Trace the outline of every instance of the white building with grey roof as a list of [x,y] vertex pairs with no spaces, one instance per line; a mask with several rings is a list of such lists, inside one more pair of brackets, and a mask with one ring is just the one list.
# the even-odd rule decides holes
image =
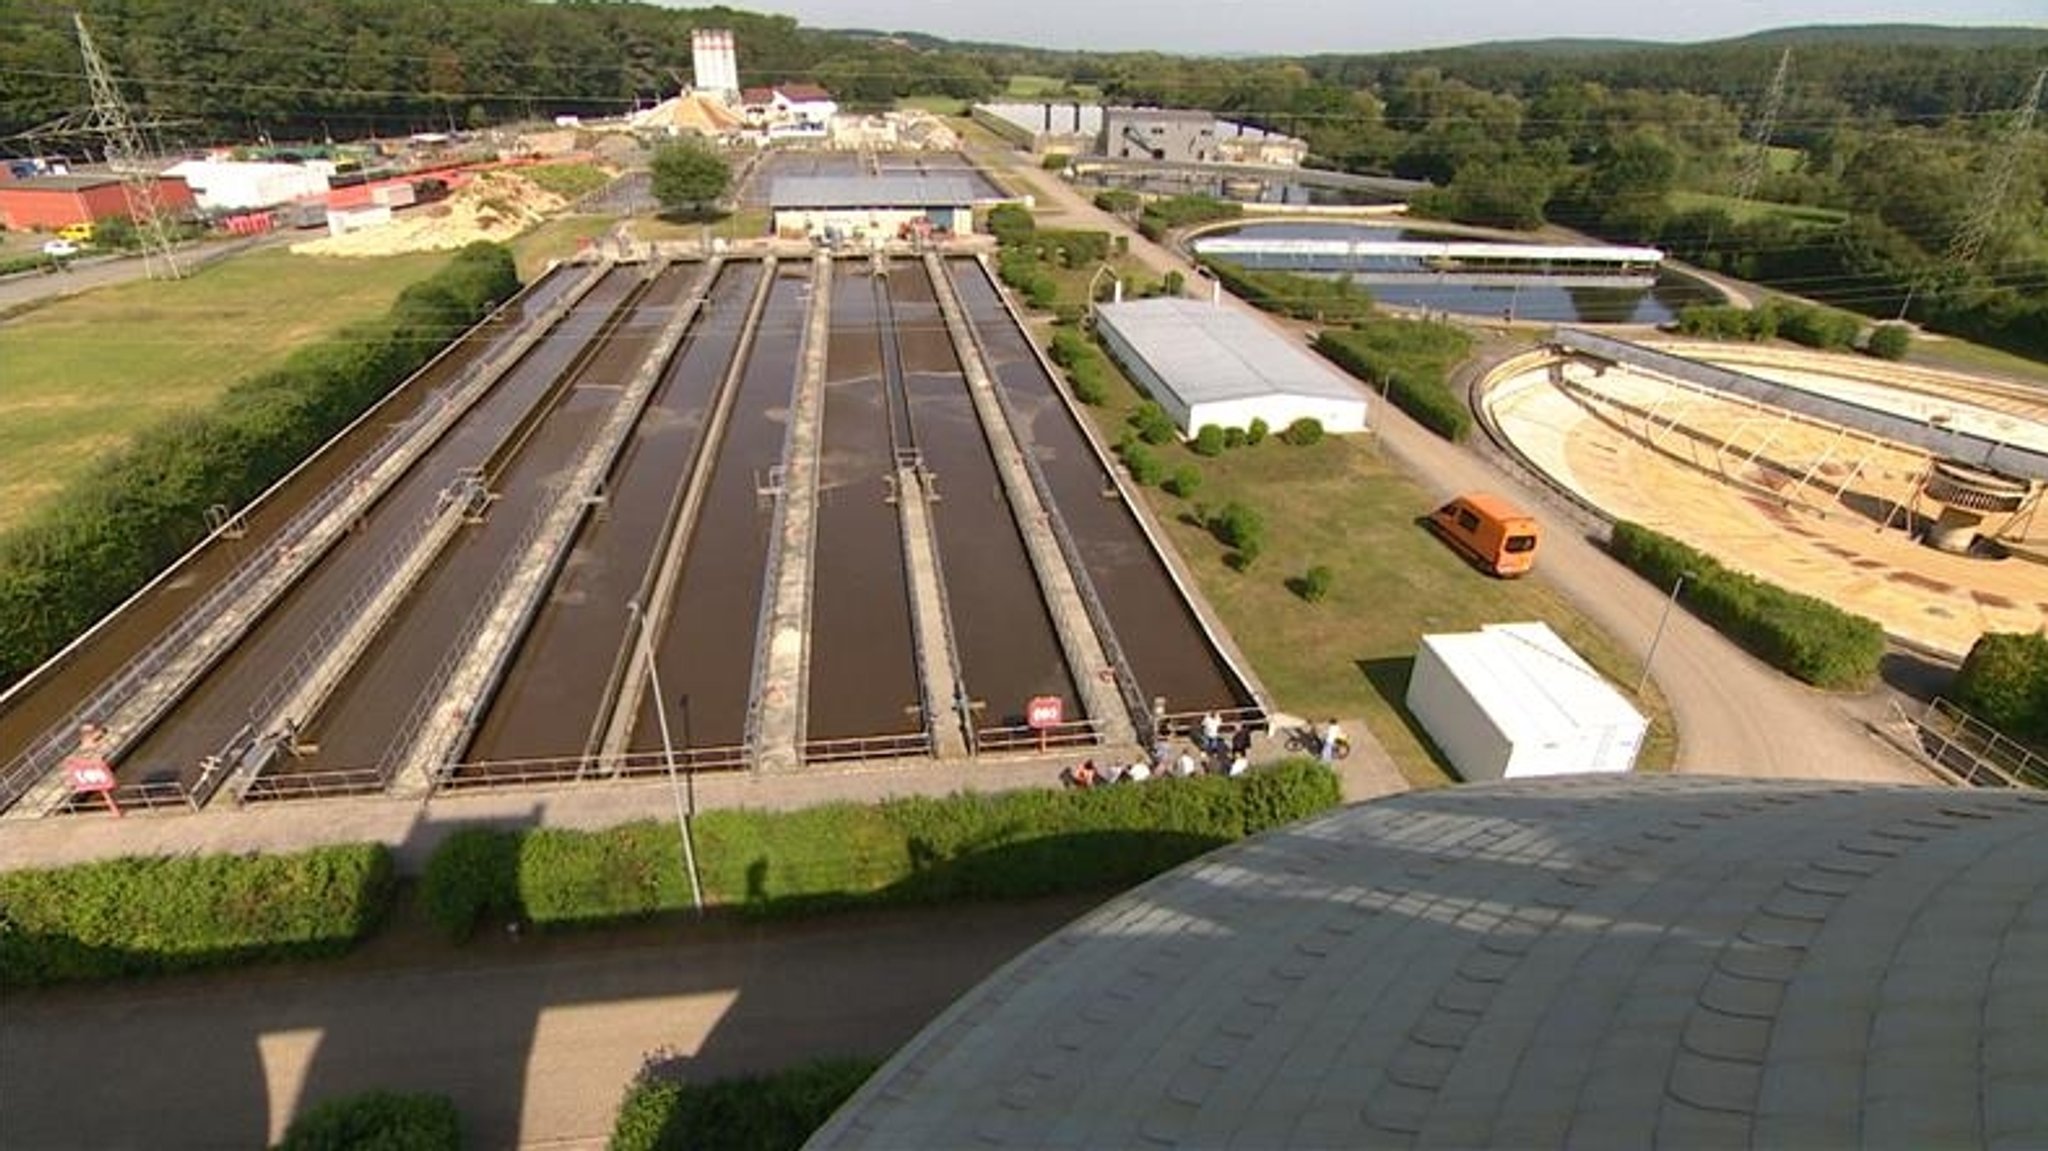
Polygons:
[[785,176],[774,179],[769,196],[777,236],[851,239],[894,238],[923,221],[933,228],[954,233],[971,233],[974,190],[969,181],[959,176],[911,175],[875,176]]
[[1100,305],[1097,310],[1097,331],[1106,347],[1136,383],[1164,408],[1185,436],[1193,436],[1205,425],[1246,428],[1260,418],[1275,432],[1302,418],[1318,419],[1326,432],[1338,434],[1365,431],[1367,424],[1367,395],[1346,375],[1253,316],[1235,308],[1190,299],[1164,297]]

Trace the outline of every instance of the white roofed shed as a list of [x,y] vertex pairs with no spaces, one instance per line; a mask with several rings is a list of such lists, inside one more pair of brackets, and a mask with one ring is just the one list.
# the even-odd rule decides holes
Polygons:
[[1426,635],[1422,640],[1405,698],[1409,709],[1465,780],[1476,781],[1591,772],[1628,772],[1646,736],[1647,722],[1624,697],[1544,623],[1486,624],[1480,632]]
[[1097,310],[1097,330],[1107,348],[1139,385],[1166,410],[1184,435],[1193,436],[1203,425],[1248,428],[1253,419],[1263,419],[1275,433],[1302,417],[1318,419],[1326,432],[1338,434],[1364,431],[1367,419],[1367,396],[1351,379],[1308,350],[1240,309],[1189,299],[1166,297],[1100,305]]

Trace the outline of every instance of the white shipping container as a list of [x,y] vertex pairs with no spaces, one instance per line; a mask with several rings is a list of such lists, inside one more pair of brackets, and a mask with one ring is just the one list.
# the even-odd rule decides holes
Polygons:
[[372,189],[371,196],[373,203],[391,208],[400,208],[413,205],[417,198],[414,186],[407,182],[380,185]]
[[388,206],[379,205],[344,210],[331,208],[327,214],[326,221],[331,236],[342,236],[354,232],[389,224],[392,220],[392,212]]
[[1488,624],[1479,632],[1423,636],[1406,696],[1407,706],[1463,778],[1469,781],[1590,772],[1626,772],[1632,768],[1648,728],[1643,715],[1543,623]]

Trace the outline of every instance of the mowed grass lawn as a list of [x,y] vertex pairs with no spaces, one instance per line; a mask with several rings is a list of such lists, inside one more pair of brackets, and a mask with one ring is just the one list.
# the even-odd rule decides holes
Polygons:
[[380,315],[406,286],[443,267],[450,254],[430,253],[372,259],[309,257],[270,248],[213,264],[178,282],[143,281],[103,288],[33,310],[0,325],[0,532],[17,525],[110,451],[169,415],[203,408],[234,382],[279,364],[292,350],[354,321]]
[[[1546,621],[1607,678],[1625,689],[1633,686],[1641,666],[1539,576],[1507,582],[1485,575],[1458,557],[1416,521],[1435,504],[1382,455],[1370,436],[1350,436],[1299,448],[1274,439],[1205,459],[1179,444],[1157,448],[1169,471],[1192,462],[1203,472],[1200,487],[1186,500],[1152,488],[1145,495],[1207,597],[1281,710],[1306,717],[1361,716],[1412,784],[1428,786],[1447,782],[1446,770],[1402,705],[1416,650],[1424,633],[1474,630],[1486,622]],[[1224,562],[1229,551],[1197,521],[1197,507],[1213,511],[1231,500],[1256,508],[1265,521],[1264,553],[1248,571],[1238,572]],[[1639,769],[1667,770],[1677,750],[1667,708],[1653,689],[1644,710],[1654,721]],[[1136,405],[1136,394],[1124,383],[1110,404],[1094,411],[1111,441],[1121,434],[1123,415]],[[1327,566],[1335,577],[1324,600],[1310,604],[1288,587],[1314,565]]]

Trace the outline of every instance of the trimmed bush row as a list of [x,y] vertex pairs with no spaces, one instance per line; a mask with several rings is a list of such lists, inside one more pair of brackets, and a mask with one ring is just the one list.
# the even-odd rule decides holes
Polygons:
[[1107,358],[1091,340],[1073,328],[1061,328],[1055,332],[1048,351],[1049,358],[1064,370],[1077,400],[1090,406],[1099,406],[1107,398],[1110,369]]
[[1711,557],[1676,540],[1624,520],[1613,527],[1609,550],[1618,560],[1660,587],[1670,588],[1681,574],[1687,574],[1681,598],[1692,612],[1772,666],[1824,689],[1856,689],[1869,685],[1877,676],[1885,638],[1877,622],[1842,610],[1816,597],[1795,593],[1725,567]]
[[304,1111],[290,1125],[275,1151],[459,1151],[463,1144],[460,1115],[452,1100],[440,1094],[373,1091],[326,1101]]
[[1326,329],[1317,335],[1315,349],[1354,376],[1384,389],[1389,401],[1447,440],[1461,443],[1469,434],[1474,420],[1466,402],[1452,391],[1448,381],[1450,368],[1469,352],[1470,336],[1448,324],[1372,318],[1350,329]]
[[1243,216],[1243,205],[1204,195],[1185,195],[1147,201],[1144,205],[1139,223],[1139,231],[1146,239],[1157,241],[1173,229],[1204,223],[1237,218]]
[[726,1151],[796,1151],[881,1065],[870,1059],[828,1059],[765,1075],[728,1079],[700,1085],[674,1082],[646,1072],[632,1085],[622,1103],[609,1144],[610,1151],[691,1151],[698,1148],[720,1148]]
[[1349,324],[1372,316],[1373,298],[1368,290],[1344,278],[1328,279],[1283,272],[1249,269],[1227,260],[1203,260],[1202,264],[1232,292],[1264,310],[1293,318],[1322,323]]
[[[1855,315],[1829,308],[1776,298],[1755,309],[1742,309],[1727,305],[1692,305],[1680,311],[1678,329],[1687,335],[1705,338],[1764,341],[1779,337],[1805,346],[1823,350],[1842,350],[1854,347],[1863,330],[1862,321]],[[1902,359],[1911,346],[1910,328],[1902,324],[1886,323],[1872,328],[1864,349],[1877,358],[1893,360]]]
[[393,862],[384,845],[333,846],[289,855],[124,858],[63,868],[0,873],[0,986],[19,987],[175,971],[269,959],[327,956],[345,951],[379,925],[390,906]]
[[1968,712],[2009,736],[2048,750],[2048,635],[2037,633],[1986,633],[1972,646],[1953,684],[1952,698]]
[[283,366],[232,385],[211,407],[158,424],[112,455],[29,522],[0,539],[0,684],[19,679],[206,535],[205,509],[216,504],[241,508],[518,288],[511,253],[502,246],[480,242],[464,249],[440,272],[407,288],[382,320],[354,325],[291,356]]
[[[899,800],[872,807],[838,804],[787,812],[715,811],[698,816],[693,827],[707,901],[753,914],[777,916],[862,904],[916,904],[958,899],[1020,898],[1065,891],[1123,888],[1227,842],[1329,808],[1340,799],[1335,775],[1314,760],[1292,760],[1236,780],[1210,777],[1072,792],[1044,790]],[[464,830],[450,837],[431,859],[422,883],[423,903],[434,920],[456,938],[466,937],[485,917],[521,919],[542,927],[564,927],[626,920],[690,906],[675,827],[650,821],[600,832]]]

